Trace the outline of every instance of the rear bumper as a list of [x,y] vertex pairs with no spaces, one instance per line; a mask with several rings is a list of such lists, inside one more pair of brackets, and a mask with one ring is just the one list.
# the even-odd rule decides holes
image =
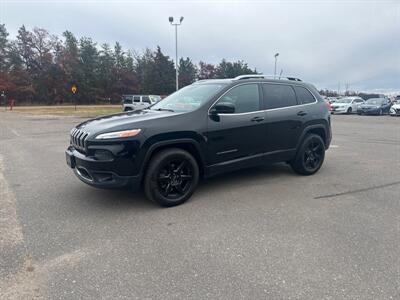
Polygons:
[[99,188],[119,188],[129,186],[137,190],[140,187],[141,175],[131,176],[122,176],[116,173],[112,166],[113,162],[96,160],[86,156],[70,146],[66,151],[67,164],[72,168],[75,175],[83,182],[91,186]]

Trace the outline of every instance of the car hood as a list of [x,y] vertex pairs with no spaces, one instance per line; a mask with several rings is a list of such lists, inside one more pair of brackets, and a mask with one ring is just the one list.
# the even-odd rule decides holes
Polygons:
[[392,105],[392,108],[396,109],[400,109],[400,104],[396,104]]
[[171,117],[179,113],[167,111],[143,110],[136,110],[134,111],[104,116],[89,120],[86,121],[75,127],[88,133],[92,136],[99,133],[117,131],[121,130],[134,129],[139,126],[146,122],[156,119],[166,117]]
[[363,104],[359,106],[362,108],[377,108],[381,107],[381,105],[369,104]]

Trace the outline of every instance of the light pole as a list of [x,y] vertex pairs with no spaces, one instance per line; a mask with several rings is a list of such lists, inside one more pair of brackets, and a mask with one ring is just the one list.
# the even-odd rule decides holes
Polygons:
[[274,80],[276,78],[276,74],[277,62],[277,58],[279,55],[279,53],[277,53],[273,56],[275,57],[275,61],[274,74]]
[[174,19],[173,17],[169,17],[169,21],[171,25],[175,26],[175,51],[176,49],[175,58],[176,78],[176,90],[180,89],[179,88],[178,75],[178,33],[177,28],[182,22],[184,18],[182,15],[179,20],[179,22],[175,22],[174,24]]

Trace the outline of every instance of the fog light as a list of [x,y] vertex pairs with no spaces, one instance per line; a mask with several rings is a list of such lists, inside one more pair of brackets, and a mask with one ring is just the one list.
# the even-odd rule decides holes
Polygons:
[[95,150],[95,151],[94,155],[97,160],[111,160],[113,159],[113,155],[110,151],[106,150]]

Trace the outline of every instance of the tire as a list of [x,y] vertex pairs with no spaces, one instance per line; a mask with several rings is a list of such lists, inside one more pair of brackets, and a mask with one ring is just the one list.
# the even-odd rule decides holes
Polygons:
[[358,111],[357,113],[358,115],[362,115],[363,114],[362,111]]
[[352,109],[353,108],[349,107],[346,113],[349,114],[353,113],[352,112]]
[[152,158],[146,171],[144,182],[144,190],[147,198],[155,202],[161,206],[168,207],[175,206],[183,203],[191,197],[197,186],[199,179],[199,168],[197,162],[191,154],[184,150],[177,148],[169,148],[158,153]]
[[382,116],[381,115],[383,114],[383,110],[381,108],[378,113],[378,115]]
[[308,134],[304,139],[301,144],[298,150],[294,159],[291,163],[292,169],[297,173],[303,175],[311,175],[315,173],[319,170],[323,163],[325,155],[325,145],[322,139],[319,135],[313,134]]

